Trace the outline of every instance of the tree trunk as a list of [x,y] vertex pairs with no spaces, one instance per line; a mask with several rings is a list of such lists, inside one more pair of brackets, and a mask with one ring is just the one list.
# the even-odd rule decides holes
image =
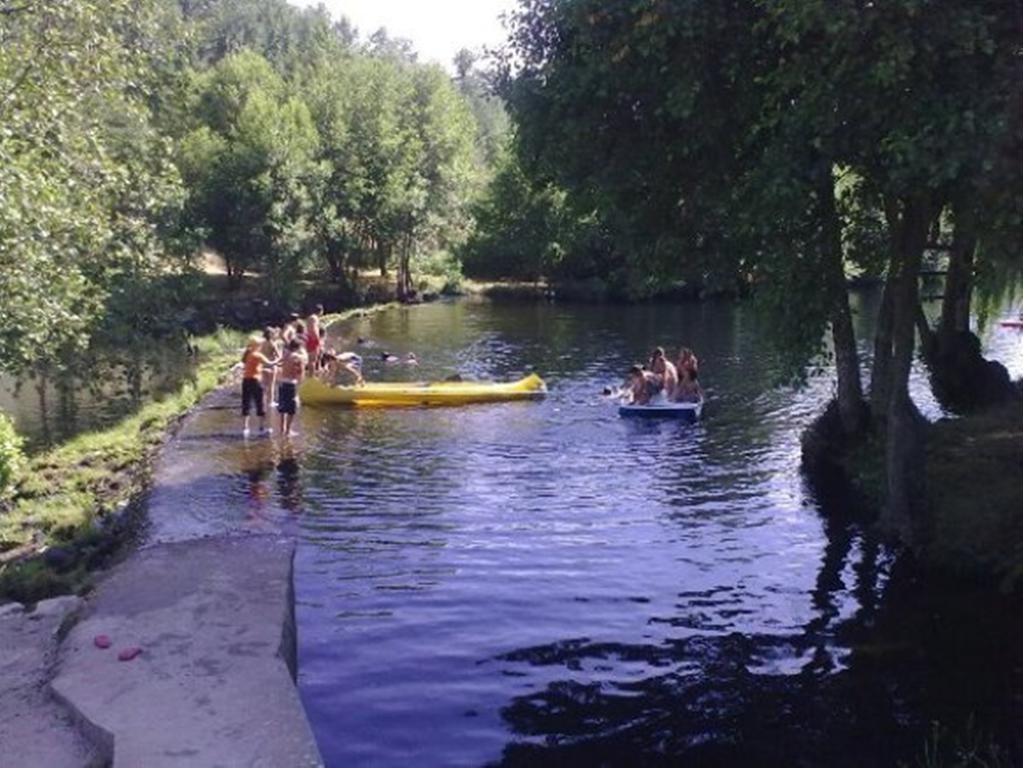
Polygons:
[[878,425],[883,425],[887,415],[890,393],[892,350],[894,277],[896,269],[894,255],[889,260],[888,271],[883,290],[876,326],[870,389],[870,407],[873,420]]
[[47,377],[42,367],[38,367],[35,373],[36,379],[36,388],[38,397],[41,429],[42,437],[45,444],[51,443],[51,435],[49,427],[49,409],[46,389],[47,381]]
[[938,342],[943,347],[947,347],[956,334],[970,331],[970,316],[974,262],[974,257],[977,244],[975,214],[971,205],[961,197],[952,205],[954,229],[953,240],[950,252],[938,332]]
[[382,240],[378,240],[376,246],[378,266],[381,279],[387,277],[388,248],[387,250]]
[[234,291],[238,289],[242,283],[244,272],[244,265],[238,263],[224,256],[226,274],[228,279],[228,286],[229,290]]
[[891,392],[891,371],[893,344],[894,300],[895,284],[899,261],[899,250],[898,235],[901,225],[901,218],[898,202],[893,198],[885,196],[883,204],[889,242],[889,255],[886,271],[886,277],[875,332],[873,361],[871,377],[870,398],[871,415],[876,427],[883,428],[886,421]]
[[404,302],[408,301],[412,298],[413,288],[412,278],[410,272],[410,264],[412,245],[412,236],[407,234],[402,236],[402,240],[399,249],[399,253],[397,273],[397,282],[396,287],[398,300]]
[[831,307],[830,319],[836,362],[838,408],[843,430],[848,435],[854,435],[864,427],[866,416],[858,354],[846,283],[841,235],[841,225],[834,199],[834,181],[830,165],[823,177],[819,190],[824,230],[823,257]]
[[893,286],[892,338],[893,346],[890,375],[890,393],[887,415],[886,463],[888,491],[886,521],[908,544],[915,542],[920,518],[918,511],[925,498],[923,438],[921,418],[910,397],[909,380],[914,355],[916,320],[919,303],[919,272],[930,226],[933,218],[931,205],[927,196],[905,200],[899,227],[895,235],[897,251],[898,269]]
[[936,340],[936,334],[932,329],[923,307],[918,301],[915,313],[915,321],[916,331],[920,338],[922,355],[925,361],[928,365],[932,365],[937,353]]
[[345,280],[346,274],[345,270],[343,253],[336,251],[333,247],[329,246],[325,254],[325,259],[327,263],[331,282],[336,285],[342,284]]

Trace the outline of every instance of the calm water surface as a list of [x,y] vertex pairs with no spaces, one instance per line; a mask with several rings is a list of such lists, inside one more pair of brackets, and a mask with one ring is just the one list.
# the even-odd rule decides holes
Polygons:
[[[960,721],[973,714],[1004,736],[1023,723],[1023,660],[1018,623],[951,626],[958,604],[927,606],[909,583],[893,585],[895,555],[854,527],[826,522],[798,476],[799,430],[829,396],[829,381],[817,378],[801,393],[776,388],[762,330],[751,313],[725,304],[632,308],[473,305],[462,303],[386,313],[351,330],[398,354],[414,350],[425,363],[415,375],[434,379],[453,372],[505,380],[535,369],[549,381],[551,396],[541,404],[506,404],[467,409],[360,412],[307,410],[300,485],[298,580],[302,693],[325,755],[332,765],[632,764],[679,758],[718,764],[887,764],[920,751],[929,719]],[[702,425],[637,424],[619,419],[599,391],[655,342],[675,348],[681,341],[697,347],[712,401]],[[991,343],[1019,376],[1023,341],[998,333]],[[934,416],[939,408],[918,387],[922,407]],[[380,368],[379,377],[402,378],[406,371]]]
[[[511,306],[462,302],[386,312],[343,331],[375,342],[366,352],[371,378],[439,378],[458,372],[468,377],[511,379],[535,369],[551,387],[546,401],[461,408],[360,411],[304,409],[294,447],[220,440],[208,480],[189,486],[195,508],[252,522],[283,521],[300,541],[296,561],[301,693],[323,752],[331,766],[626,765],[915,765],[934,719],[961,731],[967,722],[1020,755],[1023,714],[1023,642],[1019,606],[958,589],[922,588],[904,559],[839,514],[825,516],[798,474],[799,431],[830,396],[830,380],[817,377],[800,393],[779,387],[754,313],[730,304],[637,307]],[[600,392],[655,343],[674,348],[682,341],[697,348],[710,401],[700,425],[622,421]],[[996,330],[987,337],[987,349],[1023,376],[1023,337]],[[424,363],[417,371],[373,360],[379,351],[416,352]],[[929,416],[941,415],[917,374],[917,400]],[[860,332],[869,330],[870,305],[862,305]]]
[[176,390],[194,375],[195,360],[188,355],[183,342],[168,340],[150,343],[146,349],[104,349],[90,351],[70,373],[61,375],[13,377],[0,373],[0,410],[12,416],[18,430],[26,439],[30,449],[38,449],[67,440],[82,432],[111,426],[153,399]]

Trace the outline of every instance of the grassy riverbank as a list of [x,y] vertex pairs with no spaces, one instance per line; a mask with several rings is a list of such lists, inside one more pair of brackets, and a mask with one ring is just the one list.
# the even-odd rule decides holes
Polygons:
[[927,473],[931,515],[931,531],[925,553],[928,562],[963,574],[997,579],[1003,591],[1023,591],[1023,437],[1023,404],[1015,403],[964,418],[943,420],[933,426],[929,435]]
[[[927,427],[926,464],[918,470],[926,474],[927,502],[924,506],[926,518],[919,527],[922,541],[912,542],[922,565],[940,572],[997,585],[1002,591],[1023,593],[1023,514],[1019,502],[1023,488],[1023,403],[1016,402],[960,418],[943,419]],[[804,438],[804,466],[826,499],[827,512],[871,517],[883,508],[885,496],[884,436],[873,432],[849,446],[840,441],[832,412],[811,426]]]

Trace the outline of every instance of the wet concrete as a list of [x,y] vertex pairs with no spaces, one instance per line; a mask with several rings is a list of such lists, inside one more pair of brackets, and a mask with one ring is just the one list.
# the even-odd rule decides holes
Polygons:
[[233,517],[228,510],[240,510],[244,505],[225,503],[222,509],[208,503],[211,498],[229,498],[238,491],[236,485],[239,463],[258,463],[260,456],[273,451],[278,443],[266,437],[242,438],[238,409],[239,395],[232,387],[214,392],[181,424],[176,434],[166,444],[154,469],[153,486],[147,501],[147,526],[145,537],[147,545],[187,541],[212,536],[246,534],[278,534],[282,531],[273,517],[256,513]]
[[[89,599],[63,598],[43,603],[31,614],[18,605],[0,606],[0,766],[62,768],[99,765],[127,766],[236,766],[300,767],[323,765],[296,688],[296,635],[292,573],[294,545],[270,519],[252,515],[233,520],[197,502],[196,484],[228,482],[210,455],[246,449],[235,410],[238,394],[230,389],[213,393],[186,418],[157,461],[148,509],[149,522],[139,549],[102,577]],[[131,660],[119,660],[122,651],[140,650]],[[97,647],[97,636],[110,638],[110,648]]]

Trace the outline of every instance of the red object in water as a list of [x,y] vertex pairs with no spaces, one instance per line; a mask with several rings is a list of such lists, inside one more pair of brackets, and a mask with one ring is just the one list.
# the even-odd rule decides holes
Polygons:
[[130,647],[124,649],[119,653],[118,658],[119,661],[130,661],[136,658],[141,652],[141,648],[137,647]]
[[97,635],[94,639],[94,643],[97,648],[102,649],[106,649],[110,647],[112,643],[109,637],[101,634],[102,635]]

